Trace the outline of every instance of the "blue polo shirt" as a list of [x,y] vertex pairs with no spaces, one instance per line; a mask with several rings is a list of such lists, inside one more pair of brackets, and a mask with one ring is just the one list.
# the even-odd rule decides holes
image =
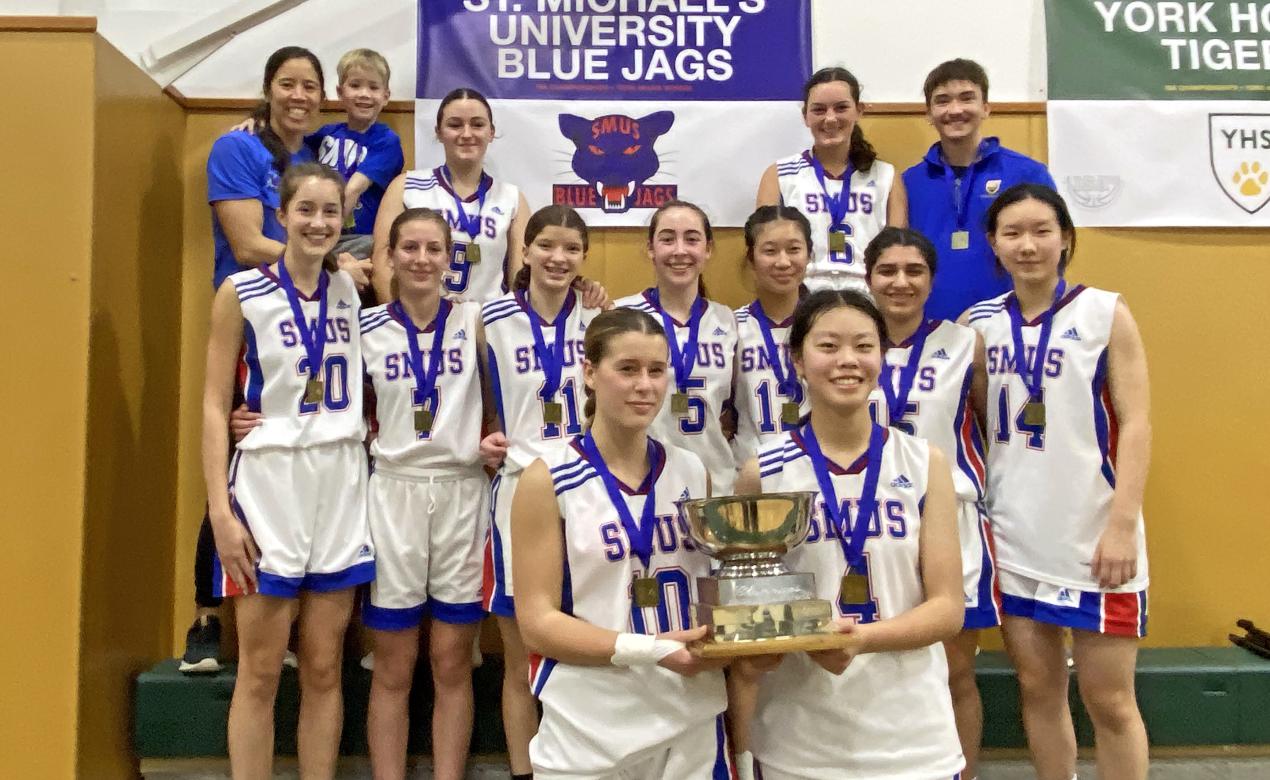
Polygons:
[[353,212],[353,224],[345,226],[344,234],[372,235],[378,209],[386,188],[404,168],[404,155],[400,137],[384,123],[375,123],[364,132],[353,131],[346,123],[332,123],[324,126],[306,138],[306,143],[316,156],[317,161],[340,172],[347,180],[355,173],[361,173],[371,181],[371,185],[363,192]]
[[[999,268],[986,238],[985,223],[986,211],[998,194],[1017,184],[1027,182],[1056,187],[1044,164],[1000,145],[998,138],[990,137],[982,140],[976,161],[963,171],[956,171],[944,161],[939,143],[935,143],[921,161],[903,173],[903,181],[908,194],[909,226],[929,238],[937,250],[938,264],[932,292],[926,306],[926,317],[934,319],[954,319],[974,304],[1010,290],[1010,278]],[[952,234],[960,228],[969,232],[969,247],[956,250],[952,249]],[[954,197],[966,197],[966,186],[972,190],[962,220],[958,219]]]
[[[272,155],[260,139],[253,134],[239,131],[232,131],[215,140],[206,162],[208,204],[228,200],[258,200],[263,208],[262,232],[265,237],[284,243],[287,235],[275,216],[280,203],[278,188],[281,176],[274,167]],[[243,268],[236,260],[214,209],[212,213],[212,226],[214,243],[214,262],[213,285],[217,289],[225,278]],[[312,153],[303,146],[291,156],[291,164],[313,160]]]

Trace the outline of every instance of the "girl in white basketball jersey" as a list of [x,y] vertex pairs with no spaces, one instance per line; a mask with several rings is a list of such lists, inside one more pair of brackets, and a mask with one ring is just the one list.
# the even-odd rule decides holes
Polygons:
[[653,434],[658,440],[683,446],[698,455],[709,470],[714,495],[730,495],[737,467],[728,441],[735,428],[731,413],[737,333],[735,314],[725,305],[707,298],[701,273],[713,250],[713,233],[707,214],[693,203],[671,200],[657,209],[650,220],[647,251],[655,272],[656,286],[615,302],[617,306],[641,309],[660,321],[670,339],[672,383],[665,405],[653,425]]
[[392,273],[388,259],[387,233],[394,219],[405,208],[426,207],[446,215],[454,234],[451,262],[441,285],[446,296],[485,303],[504,293],[521,266],[524,231],[530,208],[517,186],[494,178],[484,168],[486,153],[495,131],[491,108],[485,97],[475,90],[461,87],[450,92],[440,103],[434,131],[446,157],[438,168],[407,171],[394,180],[386,190],[375,222],[374,286],[380,300],[389,302]]
[[368,490],[369,522],[378,557],[376,578],[363,605],[362,620],[371,630],[375,655],[366,731],[375,777],[404,777],[409,726],[409,701],[422,621],[430,613],[429,651],[435,694],[432,718],[433,774],[439,779],[458,780],[464,776],[474,711],[470,655],[484,612],[481,603],[483,546],[488,523],[489,482],[481,468],[480,439],[484,415],[492,419],[492,404],[482,404],[481,362],[486,354],[480,304],[447,301],[440,290],[451,255],[451,232],[445,217],[434,211],[416,208],[401,212],[389,228],[389,257],[397,301],[364,311],[361,318],[363,356],[374,390],[378,434],[370,448],[375,463]]
[[668,344],[660,324],[645,312],[621,307],[597,316],[589,325],[585,339],[588,431],[565,445],[534,460],[523,476],[513,506],[517,616],[532,652],[533,686],[543,706],[543,720],[530,748],[535,777],[592,780],[730,779],[732,775],[722,718],[726,700],[721,661],[702,661],[684,646],[705,636],[705,627],[690,628],[695,578],[709,574],[709,558],[694,547],[678,521],[675,501],[708,496],[709,479],[700,458],[686,450],[650,437],[650,427],[661,410],[671,375],[667,360]]
[[[240,664],[229,714],[228,741],[232,771],[235,777],[266,777],[272,775],[275,694],[297,603],[299,615],[300,767],[305,776],[333,776],[342,722],[341,665],[343,638],[352,609],[354,588],[374,578],[374,556],[366,516],[367,467],[363,439],[359,298],[351,276],[335,269],[331,253],[341,232],[344,182],[339,174],[315,163],[291,165],[281,180],[278,219],[286,230],[286,247],[280,262],[232,274],[218,291],[213,306],[204,398],[203,462],[216,548],[217,595],[236,596]],[[266,419],[242,440],[227,470],[229,406],[240,357],[246,376],[246,404]]]
[[1076,745],[1067,696],[1068,675],[1063,644],[1064,629],[1070,629],[1081,697],[1094,725],[1099,776],[1111,778],[1146,778],[1148,765],[1147,738],[1133,691],[1138,637],[1145,635],[1147,570],[1142,504],[1150,454],[1149,392],[1144,346],[1128,306],[1117,294],[1065,281],[1064,273],[1075,247],[1075,229],[1062,197],[1043,185],[1025,184],[1006,189],[987,211],[988,240],[1013,283],[1013,291],[970,308],[967,318],[985,341],[988,378],[988,506],[995,532],[1004,609],[1003,630],[1006,647],[1019,673],[1025,727],[1036,772],[1042,780],[1068,780],[1075,771]]
[[980,423],[984,413],[986,375],[982,340],[973,329],[947,321],[927,321],[923,312],[932,287],[937,255],[933,246],[923,235],[907,228],[887,227],[865,249],[864,260],[870,291],[887,325],[888,341],[878,390],[874,395],[876,421],[928,440],[949,457],[958,504],[958,529],[961,546],[965,619],[962,632],[944,644],[949,666],[949,684],[966,766],[964,777],[968,780],[977,776],[977,759],[982,732],[982,712],[974,665],[979,629],[1000,625],[1000,600],[987,512],[983,509],[984,449]]
[[791,362],[787,346],[789,329],[795,309],[805,290],[803,284],[811,243],[811,227],[803,213],[789,206],[760,206],[747,220],[744,230],[747,263],[753,275],[757,295],[755,300],[735,311],[738,327],[738,337],[734,402],[738,419],[734,450],[737,464],[743,464],[756,455],[759,448],[795,426],[807,409],[804,390]]
[[858,124],[864,109],[859,81],[847,69],[829,66],[814,73],[803,89],[803,117],[812,137],[811,149],[777,161],[764,172],[758,189],[757,206],[784,204],[803,211],[813,225],[812,260],[806,277],[809,289],[853,287],[865,291],[863,250],[884,225],[907,226],[907,200],[901,180],[892,164],[879,160]]
[[[954,778],[963,766],[947,683],[947,667],[941,642],[955,635],[963,619],[955,497],[948,460],[936,446],[898,430],[873,423],[869,402],[882,368],[886,327],[879,312],[862,292],[825,290],[808,295],[796,312],[789,345],[798,371],[806,383],[812,409],[804,422],[766,448],[745,466],[736,486],[738,493],[818,491],[809,537],[785,557],[792,570],[814,572],[819,596],[835,604],[837,630],[854,635],[847,649],[785,655],[759,680],[758,705],[750,731],[752,750],[765,780],[836,780],[850,778]],[[753,665],[738,665],[738,675],[752,680]]]
[[489,374],[503,431],[487,437],[481,448],[501,448],[506,455],[492,485],[491,525],[486,547],[484,607],[497,617],[504,648],[503,713],[513,777],[530,774],[528,745],[537,727],[537,707],[528,683],[528,658],[517,627],[512,578],[512,502],[521,473],[537,458],[563,446],[584,429],[583,339],[588,325],[599,311],[585,307],[573,284],[587,255],[588,239],[587,227],[577,212],[566,206],[548,206],[534,213],[525,226],[524,264],[513,283],[513,291],[483,305]]

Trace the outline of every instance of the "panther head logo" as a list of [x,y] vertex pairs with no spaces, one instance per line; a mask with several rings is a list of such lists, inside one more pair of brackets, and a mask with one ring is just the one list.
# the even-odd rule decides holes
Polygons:
[[639,118],[613,114],[590,119],[570,114],[561,114],[558,121],[561,132],[575,144],[571,164],[574,172],[596,190],[598,201],[595,205],[607,213],[621,213],[643,200],[638,195],[645,182],[659,171],[660,161],[654,149],[654,142],[671,128],[675,117],[671,111],[658,111]]

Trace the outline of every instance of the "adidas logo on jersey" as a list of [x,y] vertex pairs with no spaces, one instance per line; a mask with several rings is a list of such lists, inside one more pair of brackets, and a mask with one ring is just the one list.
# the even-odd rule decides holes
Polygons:
[[717,337],[722,337],[727,335],[727,331],[720,327],[716,327],[713,333],[713,335]]
[[912,488],[913,484],[903,473],[893,480],[890,484],[891,487],[904,488]]
[[336,308],[342,310],[350,308],[350,304],[348,304],[345,300],[341,299],[337,304]]
[[1074,326],[1065,331],[1062,335],[1061,338],[1070,340],[1081,341],[1081,338],[1078,333]]
[[465,329],[459,329],[454,335],[454,340],[467,340]]
[[501,215],[505,212],[498,206],[494,206],[490,209],[492,213]]
[[579,330],[584,331],[586,330],[588,323],[584,321],[579,322]]
[[932,355],[932,359],[950,360],[950,358],[948,354],[944,348],[940,348]]

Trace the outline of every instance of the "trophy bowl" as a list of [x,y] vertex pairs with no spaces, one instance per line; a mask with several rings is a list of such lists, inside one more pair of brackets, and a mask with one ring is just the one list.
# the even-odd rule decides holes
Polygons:
[[847,636],[832,632],[833,606],[826,600],[816,598],[814,574],[791,572],[781,557],[807,538],[816,492],[805,491],[684,500],[677,503],[679,514],[693,543],[720,563],[714,575],[697,579],[696,621],[711,627],[704,644],[695,650],[705,657],[725,657],[841,647],[848,643]]

